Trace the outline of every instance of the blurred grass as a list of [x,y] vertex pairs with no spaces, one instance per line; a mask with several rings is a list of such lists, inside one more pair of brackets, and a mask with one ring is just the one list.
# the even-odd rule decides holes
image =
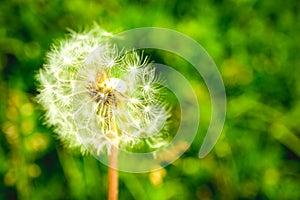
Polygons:
[[188,35],[198,41],[214,59],[224,79],[228,100],[227,118],[223,133],[214,150],[206,158],[199,160],[196,156],[209,121],[210,105],[207,90],[202,81],[195,79],[193,72],[182,66],[186,64],[171,57],[157,57],[164,62],[182,70],[183,74],[190,78],[193,86],[197,88],[203,123],[199,131],[199,137],[184,156],[168,167],[148,174],[134,174],[120,173],[120,199],[299,199],[300,167],[299,159],[300,155],[300,106],[299,102],[300,90],[300,58],[298,54],[300,50],[299,1],[294,0],[278,1],[238,0],[188,1],[127,1],[116,0],[108,1],[77,1],[11,0],[2,0],[0,4],[0,118],[0,199],[106,199],[107,168],[90,156],[82,157],[63,148],[50,129],[43,125],[41,119],[43,112],[33,99],[36,94],[33,76],[42,65],[45,53],[54,39],[63,38],[67,28],[79,30],[96,22],[109,31],[116,32],[137,27],[156,26],[174,29]]

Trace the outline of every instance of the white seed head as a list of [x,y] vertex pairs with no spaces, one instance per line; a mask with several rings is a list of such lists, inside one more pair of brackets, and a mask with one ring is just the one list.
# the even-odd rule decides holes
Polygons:
[[170,116],[167,106],[161,99],[161,91],[160,82],[153,67],[135,51],[126,52],[122,55],[118,53],[117,47],[106,42],[106,38],[112,36],[97,26],[91,30],[81,33],[72,32],[68,38],[52,46],[51,50],[47,55],[47,61],[37,75],[39,95],[37,97],[38,101],[46,111],[45,119],[49,125],[53,125],[60,138],[71,147],[80,147],[83,152],[93,152],[97,154],[110,149],[110,145],[116,144],[127,149],[133,148],[134,146],[143,142],[153,149],[160,148],[168,143],[165,138],[167,137],[167,129],[166,122]]

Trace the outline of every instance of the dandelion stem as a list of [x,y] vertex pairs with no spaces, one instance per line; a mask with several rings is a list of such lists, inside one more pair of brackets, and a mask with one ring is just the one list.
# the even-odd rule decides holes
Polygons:
[[118,160],[118,148],[113,145],[112,144],[109,159],[109,165],[112,167],[109,167],[108,176],[108,200],[117,200],[118,198],[118,171],[116,168]]
[[[118,172],[117,168],[118,164],[118,144],[115,143],[118,143],[113,141],[116,139],[112,134],[111,137],[110,135],[112,142],[113,140],[111,147],[109,157],[109,162],[108,181],[108,200],[117,200],[118,198]],[[114,117],[113,117],[111,112],[108,112],[109,124],[109,128],[113,134],[117,132],[117,130]]]

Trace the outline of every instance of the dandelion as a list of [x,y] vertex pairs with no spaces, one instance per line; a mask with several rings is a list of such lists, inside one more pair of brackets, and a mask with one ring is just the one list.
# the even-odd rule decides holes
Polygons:
[[62,141],[71,148],[80,148],[83,153],[90,153],[97,156],[103,153],[108,153],[116,166],[116,153],[113,149],[121,148],[131,151],[142,145],[154,150],[165,146],[168,142],[167,126],[166,122],[170,116],[169,111],[162,94],[161,79],[148,59],[133,50],[120,52],[116,46],[107,42],[111,35],[96,26],[92,30],[81,33],[72,32],[67,39],[60,41],[53,45],[47,56],[46,62],[37,75],[39,94],[36,98],[46,111],[45,118],[46,123],[53,126],[54,130]]

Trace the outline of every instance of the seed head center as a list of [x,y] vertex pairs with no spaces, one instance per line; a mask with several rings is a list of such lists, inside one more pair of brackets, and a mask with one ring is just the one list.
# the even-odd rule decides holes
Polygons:
[[116,103],[115,96],[115,89],[110,86],[109,81],[110,79],[107,72],[101,73],[96,83],[95,82],[91,82],[88,87],[89,95],[96,103],[99,103],[105,105],[112,105]]
[[124,93],[126,90],[126,83],[120,79],[116,78],[110,78],[107,72],[106,72],[99,74],[97,81],[95,82],[90,82],[89,86],[87,87],[89,92],[90,97],[97,103],[99,103],[105,105],[116,105],[117,102],[116,97],[116,93]]

